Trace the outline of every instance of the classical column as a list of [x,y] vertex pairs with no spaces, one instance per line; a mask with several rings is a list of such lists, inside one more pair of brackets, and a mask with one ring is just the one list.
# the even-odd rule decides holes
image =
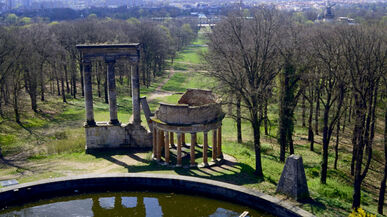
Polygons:
[[215,161],[216,161],[217,155],[217,129],[215,129],[213,130],[212,143],[212,160]]
[[157,137],[157,133],[158,133],[156,128],[157,127],[153,126],[153,150],[152,159],[156,159],[157,157],[157,146],[158,142]]
[[223,158],[222,147],[222,127],[220,126],[217,131],[218,131],[217,134],[217,157],[219,158]]
[[186,145],[185,138],[185,133],[182,133],[182,145],[185,146]]
[[209,133],[205,132],[202,134],[204,135],[203,142],[203,162],[204,166],[208,166],[208,134]]
[[108,83],[107,81],[108,89],[109,104],[110,112],[110,121],[109,123],[113,125],[120,125],[120,124],[117,117],[117,107],[116,92],[115,73],[115,59],[116,58],[107,56],[106,58],[105,56],[105,61],[107,65],[107,73]]
[[159,130],[158,137],[158,143],[157,152],[158,150],[157,157],[157,161],[161,161],[162,147],[163,149],[164,143],[164,132],[163,130]]
[[172,132],[170,132],[170,142],[171,146],[174,146],[174,133]]
[[139,72],[139,65],[138,61],[139,61],[138,59],[135,65],[135,70],[132,70],[132,76],[131,74],[132,80],[132,106],[133,120],[133,124],[138,125],[142,124],[141,123],[140,110],[140,91]]
[[191,167],[195,166],[195,152],[196,140],[197,136],[196,138],[196,133],[191,133],[191,139],[190,154],[190,165]]
[[161,134],[163,133],[162,130],[158,129],[157,132],[157,140],[156,155],[156,160],[159,161],[161,160],[161,150],[160,145],[161,147],[162,139]]
[[165,158],[165,164],[169,164],[170,158],[169,142],[169,134],[166,130],[164,136],[165,141],[164,139],[164,142]]
[[86,121],[85,126],[89,127],[92,126],[96,126],[96,123],[94,119],[93,104],[92,87],[91,66],[91,61],[87,59],[83,58],[84,81],[85,103],[86,115]]
[[177,162],[176,166],[179,167],[183,166],[182,165],[182,133],[177,133],[177,142],[178,140],[177,149]]

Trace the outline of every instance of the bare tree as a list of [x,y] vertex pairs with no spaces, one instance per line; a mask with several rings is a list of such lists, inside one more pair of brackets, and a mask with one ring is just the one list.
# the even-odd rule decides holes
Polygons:
[[[377,103],[377,99],[379,84],[381,77],[385,71],[386,56],[387,52],[383,33],[374,26],[352,26],[344,27],[338,28],[338,34],[343,52],[346,66],[350,76],[350,81],[352,85],[352,93],[354,100],[353,113],[354,111],[354,125],[352,137],[353,148],[352,165],[352,169],[354,176],[354,190],[352,208],[359,208],[361,201],[361,186],[363,181],[367,174],[372,158],[372,146],[374,134],[375,110]],[[363,157],[366,161],[363,170]]]
[[[318,79],[321,86],[319,98],[324,110],[323,115],[323,149],[321,167],[321,172],[320,183],[326,184],[328,161],[328,150],[330,141],[335,125],[341,114],[341,108],[343,104],[346,87],[345,82],[345,71],[342,67],[342,52],[340,48],[340,42],[332,29],[328,26],[324,26],[317,31],[313,41],[315,57],[317,61],[317,67],[320,75]],[[337,111],[332,111],[332,107],[337,103]]]
[[268,96],[266,90],[272,83],[275,77],[280,70],[275,43],[278,37],[277,33],[280,26],[281,21],[276,11],[265,9],[259,9],[253,13],[252,19],[246,19],[238,14],[234,14],[229,16],[215,27],[213,31],[209,36],[209,52],[206,59],[210,68],[208,75],[216,79],[220,83],[218,91],[227,93],[233,92],[241,97],[242,105],[248,110],[248,115],[244,116],[252,125],[254,137],[255,162],[256,166],[255,173],[259,178],[263,178],[261,159],[260,127],[262,120],[259,114],[260,106]]

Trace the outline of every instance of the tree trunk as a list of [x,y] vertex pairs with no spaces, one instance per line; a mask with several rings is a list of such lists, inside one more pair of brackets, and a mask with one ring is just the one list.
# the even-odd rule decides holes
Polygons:
[[386,189],[387,173],[387,108],[385,105],[385,119],[384,138],[384,154],[385,158],[384,171],[383,178],[381,182],[379,195],[378,206],[378,213],[382,215],[383,215],[383,210],[385,193]]
[[312,124],[313,114],[313,99],[311,98],[309,102],[310,104],[309,111],[308,128],[308,141],[312,142],[310,144],[310,150],[313,151],[314,151],[314,136]]
[[350,97],[349,108],[348,118],[348,122],[351,123],[352,113],[352,97]]
[[20,116],[18,102],[18,92],[17,83],[16,85],[15,83],[16,87],[14,87],[13,95],[14,95],[13,101],[13,105],[15,117],[15,121],[20,124]]
[[335,152],[334,168],[336,171],[337,169],[337,163],[339,155],[338,153],[339,143],[340,126],[340,117],[337,121],[336,132],[336,137]]
[[65,81],[64,83],[65,78],[63,74],[61,77],[61,84],[62,98],[63,102],[66,103],[67,102],[66,97],[65,89],[64,85]]
[[74,70],[72,74],[72,82],[73,92],[72,90],[73,94],[73,98],[76,99],[77,90],[76,83],[77,83],[75,70],[76,70],[74,66]]
[[253,111],[253,115],[251,125],[252,123],[254,137],[254,141],[255,157],[255,162],[256,166],[255,175],[257,175],[258,178],[262,178],[264,177],[262,169],[261,158],[261,153],[260,134],[260,122],[257,112]]
[[57,92],[57,96],[61,96],[61,89],[59,80],[58,75],[58,74],[57,72],[56,79]]
[[67,67],[65,64],[64,69],[64,73],[65,79],[64,77],[66,84],[67,95],[68,94],[70,94],[70,88],[68,78],[68,74]]
[[[321,172],[320,182],[323,184],[326,184],[327,173],[328,163],[328,156],[329,136],[329,132],[328,128],[329,118],[329,107],[325,106],[324,112],[324,116],[323,125],[324,123],[323,130],[323,151],[322,155]],[[330,100],[328,99],[326,103],[330,103]],[[328,94],[327,98],[328,96],[328,98],[331,96]]]
[[241,101],[240,97],[237,97],[236,110],[236,114],[237,118],[236,116],[237,128],[237,139],[238,143],[242,144],[242,137],[241,120]]
[[319,126],[318,121],[319,123],[319,118],[320,102],[319,98],[320,94],[320,87],[317,88],[316,99],[316,105],[315,120],[315,131],[314,131],[316,135],[319,135]]
[[364,113],[368,110],[358,95],[356,100],[355,98],[355,106],[354,110],[355,114],[355,127],[353,135],[354,135],[353,142],[355,149],[352,161],[353,163],[356,158],[354,168],[354,188],[352,208],[359,208],[361,201],[361,188],[362,178],[361,174],[363,157],[364,147],[364,125],[366,117]]
[[346,132],[345,131],[346,123],[347,115],[347,111],[345,111],[343,119],[342,128],[342,133]]
[[40,78],[41,94],[41,101],[45,101],[45,92],[44,81],[43,68],[43,64],[41,67],[40,74]]
[[283,122],[284,122],[282,115],[280,115],[279,131],[279,136],[278,141],[280,145],[280,162],[285,162],[286,145],[286,141],[287,131],[285,127]]
[[96,73],[97,87],[98,96],[100,99],[101,95],[101,78],[99,73],[98,72]]
[[305,121],[306,115],[306,101],[305,97],[302,97],[302,106],[301,104],[302,110],[302,127],[306,127],[306,121],[305,123],[306,119]]
[[264,112],[264,124],[265,134],[266,136],[269,135],[268,130],[268,117],[267,113],[268,109],[268,101],[269,100],[265,99]]

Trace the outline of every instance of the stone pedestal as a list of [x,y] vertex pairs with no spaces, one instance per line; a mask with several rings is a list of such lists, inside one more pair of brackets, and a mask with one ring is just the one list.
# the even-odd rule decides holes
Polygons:
[[300,200],[309,198],[309,193],[303,164],[302,157],[297,155],[292,155],[287,158],[282,174],[278,183],[276,192],[284,194],[297,200]]

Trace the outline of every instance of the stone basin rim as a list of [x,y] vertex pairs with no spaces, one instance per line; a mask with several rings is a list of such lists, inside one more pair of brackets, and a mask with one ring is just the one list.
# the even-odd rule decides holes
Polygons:
[[[136,183],[142,187],[149,187],[153,189],[161,189],[165,187],[171,189],[176,188],[177,193],[184,191],[187,195],[190,192],[195,192],[202,196],[211,196],[226,200],[237,202],[255,209],[261,210],[276,216],[293,216],[312,217],[314,215],[290,203],[260,192],[240,186],[218,181],[207,179],[187,176],[163,174],[144,173],[138,174],[122,173],[97,175],[91,174],[45,179],[38,181],[20,184],[8,187],[0,188],[0,202],[11,198],[16,201],[22,197],[27,197],[26,193],[33,190],[30,194],[36,194],[40,191],[44,193],[53,193],[66,190],[79,189],[87,186],[81,181],[87,181],[92,184],[97,184],[104,186],[111,184],[117,184],[117,182],[123,182],[121,184]],[[0,209],[7,206],[7,204],[0,204]],[[132,189],[136,186],[130,185],[127,189]]]

